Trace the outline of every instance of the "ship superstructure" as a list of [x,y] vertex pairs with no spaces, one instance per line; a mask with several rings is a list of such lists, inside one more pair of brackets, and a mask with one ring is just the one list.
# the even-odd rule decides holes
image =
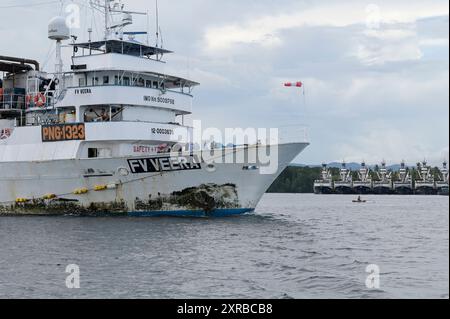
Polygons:
[[417,163],[417,173],[419,177],[420,178],[415,181],[415,192],[416,194],[425,195],[431,195],[436,194],[436,189],[435,180],[431,170],[431,167],[427,165],[429,164],[425,160],[421,163]]
[[440,169],[440,176],[439,180],[436,181],[436,189],[438,194],[440,195],[444,195],[448,196],[449,194],[449,175],[446,161],[444,161],[441,168]]
[[392,194],[393,190],[393,186],[392,173],[387,169],[385,160],[383,161],[376,173],[377,174],[378,180],[373,182],[373,192],[376,194]]
[[353,182],[352,173],[347,167],[346,163],[344,161],[340,169],[340,178],[339,180],[334,182],[334,188],[336,193],[341,194],[353,194]]
[[[285,144],[260,144],[238,146],[217,150],[204,150],[193,142],[194,130],[185,123],[185,116],[192,114],[193,89],[200,83],[166,72],[164,57],[171,52],[160,46],[138,41],[135,37],[140,32],[126,31],[132,25],[135,12],[125,11],[122,1],[106,0],[101,5],[98,0],[90,3],[105,14],[105,31],[103,39],[77,42],[61,16],[50,21],[48,32],[50,40],[56,41],[56,66],[54,74],[43,72],[36,61],[0,56],[0,70],[5,72],[0,90],[0,213],[28,213],[37,211],[86,214],[107,213],[146,216],[164,215],[205,216],[240,214],[254,210],[261,197],[279,174],[309,144],[304,141]],[[263,173],[266,162],[261,161],[259,155],[277,149],[277,165],[274,171]],[[72,52],[69,68],[65,68],[61,52],[64,42],[70,39]],[[211,160],[216,151],[221,161]],[[244,158],[238,163],[235,158]]]
[[358,172],[358,180],[354,181],[353,184],[354,192],[358,194],[370,194],[372,191],[372,186],[373,188],[370,172],[370,168],[368,167],[367,166],[365,162],[362,162],[361,166]]
[[314,184],[314,192],[317,194],[332,194],[333,192],[333,180],[332,175],[326,164],[322,165],[321,177],[320,179],[315,181]]
[[394,190],[397,194],[408,195],[413,194],[414,190],[413,189],[413,184],[411,175],[409,170],[404,161],[402,161],[400,165],[400,168],[398,174],[398,179],[394,181],[393,186],[394,186]]

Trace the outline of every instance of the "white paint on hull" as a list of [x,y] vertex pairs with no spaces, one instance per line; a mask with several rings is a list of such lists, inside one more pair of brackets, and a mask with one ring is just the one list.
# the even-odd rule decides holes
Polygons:
[[[80,206],[86,208],[107,203],[123,203],[127,212],[139,210],[135,203],[149,201],[191,188],[197,188],[203,185],[235,185],[237,198],[229,203],[230,207],[216,207],[220,208],[239,208],[254,209],[263,195],[273,182],[287,166],[308,144],[304,143],[278,145],[278,168],[273,174],[263,175],[258,169],[250,170],[242,169],[248,165],[255,165],[255,163],[214,164],[214,169],[202,162],[202,170],[189,170],[139,174],[120,175],[120,168],[129,168],[127,160],[140,157],[129,157],[105,159],[80,159],[34,162],[8,162],[0,163],[0,206],[7,206],[15,205],[16,199],[20,198],[29,200],[41,199],[48,194],[54,194],[59,198],[71,200],[77,200]],[[194,209],[191,207],[169,204],[164,206],[161,210],[171,210]],[[116,185],[102,191],[93,191],[97,185]],[[258,152],[256,147],[237,149],[237,152]],[[88,189],[89,193],[75,195],[74,190],[84,188]],[[266,150],[265,146],[259,146],[259,151]],[[197,157],[202,153],[195,153]]]

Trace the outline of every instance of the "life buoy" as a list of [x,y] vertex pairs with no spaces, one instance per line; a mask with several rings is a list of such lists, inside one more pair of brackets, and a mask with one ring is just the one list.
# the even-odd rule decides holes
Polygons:
[[40,93],[39,93],[35,96],[34,101],[37,107],[43,107],[46,103],[46,98],[44,94]]

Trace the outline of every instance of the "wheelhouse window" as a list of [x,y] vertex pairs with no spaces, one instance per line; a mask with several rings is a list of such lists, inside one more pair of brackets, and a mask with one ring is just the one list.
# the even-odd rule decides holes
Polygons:
[[160,77],[156,74],[147,74],[134,72],[118,71],[114,74],[104,75],[104,72],[93,72],[84,76],[78,76],[78,87],[93,86],[108,86],[112,85],[119,86],[136,87],[163,90],[168,90],[185,94],[187,90],[190,95],[192,88],[196,84],[192,85],[189,81],[184,82],[183,79],[164,78]]
[[111,107],[106,105],[104,106],[99,106],[87,107],[84,112],[84,122],[106,122],[110,121],[113,114],[111,114]]
[[88,148],[88,158],[111,158],[112,156],[112,150],[109,148]]
[[97,158],[99,157],[99,153],[97,148],[88,148],[88,158]]

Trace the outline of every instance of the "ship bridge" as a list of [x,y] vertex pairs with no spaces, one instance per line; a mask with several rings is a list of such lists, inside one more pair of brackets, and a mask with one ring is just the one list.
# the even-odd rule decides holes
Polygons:
[[[105,118],[110,121],[131,121],[169,123],[177,123],[176,117],[192,114],[192,91],[199,83],[178,76],[167,74],[165,70],[166,63],[161,60],[163,55],[172,52],[161,48],[146,45],[136,41],[125,41],[117,39],[80,43],[73,43],[73,53],[70,78],[64,85],[64,93],[56,105],[60,114],[71,114],[72,121],[81,122],[87,122],[102,118],[101,114],[106,112]],[[184,125],[183,117],[180,124]]]
[[147,45],[136,41],[126,41],[118,39],[109,39],[111,40],[97,41],[93,42],[77,43],[71,44],[74,48],[75,54],[80,48],[86,50],[90,53],[92,53],[92,51],[96,51],[104,53],[115,53],[141,57],[153,58],[154,56],[158,61],[164,54],[173,53],[173,52],[165,49]]
[[165,84],[165,88],[169,89],[178,88],[191,88],[200,84],[197,82],[166,74],[165,69],[165,63],[161,60],[164,54],[173,52],[162,48],[151,46],[135,41],[126,41],[114,39],[94,42],[80,43],[73,43],[73,53],[71,69],[74,73],[112,71],[118,71],[150,74],[160,79]]
[[[15,70],[15,79],[6,79],[3,88],[5,93],[20,94],[20,99],[13,106],[4,95],[3,100],[8,112],[14,108],[15,114],[5,113],[7,118],[16,121],[18,126],[27,126],[64,125],[75,128],[75,124],[82,124],[88,134],[86,141],[102,141],[109,138],[114,139],[114,132],[138,132],[137,126],[142,125],[147,133],[142,133],[139,138],[128,136],[130,140],[165,142],[171,140],[176,131],[192,129],[187,126],[185,116],[192,114],[193,90],[200,83],[173,74],[168,74],[163,57],[172,52],[163,48],[161,44],[152,45],[134,39],[134,35],[147,34],[146,32],[125,32],[124,28],[132,24],[132,12],[126,11],[114,1],[105,0],[105,4],[99,8],[105,12],[106,26],[104,39],[91,41],[91,31],[89,31],[89,42],[77,42],[75,36],[71,35],[64,18],[56,16],[49,24],[48,35],[49,39],[56,41],[56,63],[55,73],[38,72],[39,67],[36,63],[34,71],[30,65],[36,62],[28,60],[7,60],[10,64],[0,64],[0,68],[23,68]],[[74,40],[70,45],[72,52],[70,64],[65,67],[62,57],[62,41]],[[95,127],[94,134],[88,129]],[[150,130],[154,136],[147,135]]]

